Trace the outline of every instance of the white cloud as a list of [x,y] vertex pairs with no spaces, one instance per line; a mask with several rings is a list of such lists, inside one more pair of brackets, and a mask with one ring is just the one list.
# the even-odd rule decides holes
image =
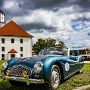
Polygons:
[[[81,13],[75,13],[69,14],[69,15],[65,13],[64,15],[59,15],[60,10],[57,12],[56,13],[47,11],[44,12],[44,10],[42,11],[46,14],[49,19],[46,19],[44,15],[44,13],[42,18],[42,22],[40,19],[37,18],[36,16],[37,19],[33,19],[36,20],[37,20],[37,21],[33,21],[33,22],[37,22],[38,24],[38,21],[39,20],[40,20],[40,22],[47,23],[45,24],[49,26],[49,25],[57,27],[57,31],[53,33],[53,32],[51,33],[47,32],[44,30],[45,32],[41,34],[42,33],[33,33],[35,34],[35,38],[33,39],[41,38],[39,37],[44,38],[53,38],[57,40],[58,41],[63,40],[66,44],[68,47],[73,47],[71,46],[86,48],[84,47],[88,47],[90,46],[89,41],[90,41],[89,39],[87,43],[86,41],[89,37],[87,35],[89,28],[87,30],[87,28],[85,29],[85,27],[88,23],[88,27],[90,24],[89,22],[84,22],[86,23],[84,27],[82,23],[81,25],[81,21],[78,22],[78,26],[76,27],[77,29],[84,28],[85,30],[79,31],[74,31],[71,25],[72,25],[71,19],[72,20],[78,19],[78,18],[83,16],[83,14]],[[37,12],[40,16],[41,16],[43,15],[40,15],[41,14]],[[71,10],[72,12],[75,10]],[[36,12],[35,12],[34,15],[37,15],[35,14]],[[87,44],[86,46],[84,45]],[[35,39],[34,41],[36,41]],[[49,17],[50,15],[50,18]]]
[[89,19],[90,19],[90,12],[85,12],[85,16]]
[[4,6],[3,7],[8,10],[9,8],[9,12],[11,11],[15,12],[13,11],[18,11],[19,10],[19,6],[17,1],[13,0],[15,1],[9,0],[5,1],[4,2]]
[[9,1],[5,1],[4,4],[4,8],[9,9],[14,5],[14,2],[11,0],[7,0]]
[[[16,15],[12,17],[12,18],[16,23],[20,25],[21,24],[38,23],[42,23],[47,26],[51,26],[56,28],[56,31],[55,32],[51,32],[47,30],[43,29],[42,32],[42,33],[29,32],[34,30],[27,31],[30,33],[34,36],[33,41],[34,44],[36,42],[38,38],[53,38],[57,40],[57,41],[62,40],[66,43],[66,45],[71,47],[74,46],[79,47],[77,46],[85,47],[85,43],[88,48],[90,46],[89,42],[90,44],[90,39],[89,39],[90,37],[86,35],[89,31],[90,29],[89,25],[90,27],[90,22],[84,22],[85,26],[83,26],[82,21],[81,22],[83,16],[88,17],[86,18],[90,19],[90,12],[84,12],[86,13],[81,12],[77,12],[80,10],[79,6],[73,5],[74,6],[70,6],[62,8],[57,8],[59,9],[55,12],[51,10],[40,9],[32,10],[27,10],[28,13],[26,14],[20,15],[22,16],[16,16]],[[17,2],[15,1],[10,0],[5,2],[4,7],[5,8],[10,10],[10,12],[19,13],[23,11],[23,8],[20,8]],[[84,28],[82,31],[75,31],[72,27],[73,24],[78,24],[78,26],[76,26],[77,29]],[[76,19],[81,18],[81,20],[77,22],[71,22],[74,20],[78,20]]]
[[75,26],[75,28],[80,29],[84,28],[83,27],[83,25],[81,24],[77,25],[79,26]]

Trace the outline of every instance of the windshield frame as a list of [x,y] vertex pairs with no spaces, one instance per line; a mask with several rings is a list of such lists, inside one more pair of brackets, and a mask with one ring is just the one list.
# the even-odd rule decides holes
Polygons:
[[65,48],[57,47],[47,47],[49,48],[45,48],[40,51],[38,55],[40,56],[41,55],[67,55],[68,50],[65,46]]

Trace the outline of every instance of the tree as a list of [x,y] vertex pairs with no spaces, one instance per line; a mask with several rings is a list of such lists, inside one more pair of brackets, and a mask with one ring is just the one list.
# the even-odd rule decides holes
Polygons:
[[47,38],[45,39],[39,38],[37,42],[35,42],[37,43],[33,45],[33,51],[37,54],[43,49],[45,48],[58,46],[62,48],[65,47],[66,47],[63,41],[60,41],[59,44],[56,45],[56,40],[55,39]]
[[66,47],[63,41],[59,41],[59,42],[60,43],[55,46],[59,46],[63,48]]
[[46,44],[46,48],[51,47],[55,47],[56,40],[50,38],[46,38],[45,40]]
[[46,44],[44,39],[40,38],[39,38],[37,42],[35,42],[37,43],[33,45],[33,50],[37,55],[41,50],[42,49],[44,48]]

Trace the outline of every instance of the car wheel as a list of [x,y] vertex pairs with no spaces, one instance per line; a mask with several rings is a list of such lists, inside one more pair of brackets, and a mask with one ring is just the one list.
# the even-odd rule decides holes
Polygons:
[[48,85],[49,90],[57,90],[57,89],[59,86],[61,79],[61,75],[59,67],[57,65],[53,65],[51,69],[50,77],[50,81]]
[[14,86],[22,86],[27,84],[21,82],[9,80],[9,83]]

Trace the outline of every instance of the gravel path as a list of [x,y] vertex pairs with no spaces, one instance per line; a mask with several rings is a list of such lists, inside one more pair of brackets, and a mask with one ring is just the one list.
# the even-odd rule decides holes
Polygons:
[[84,61],[84,63],[90,63],[90,61]]
[[76,89],[72,89],[75,90],[84,90],[88,88],[90,88],[90,85],[85,85],[87,86],[83,86]]

